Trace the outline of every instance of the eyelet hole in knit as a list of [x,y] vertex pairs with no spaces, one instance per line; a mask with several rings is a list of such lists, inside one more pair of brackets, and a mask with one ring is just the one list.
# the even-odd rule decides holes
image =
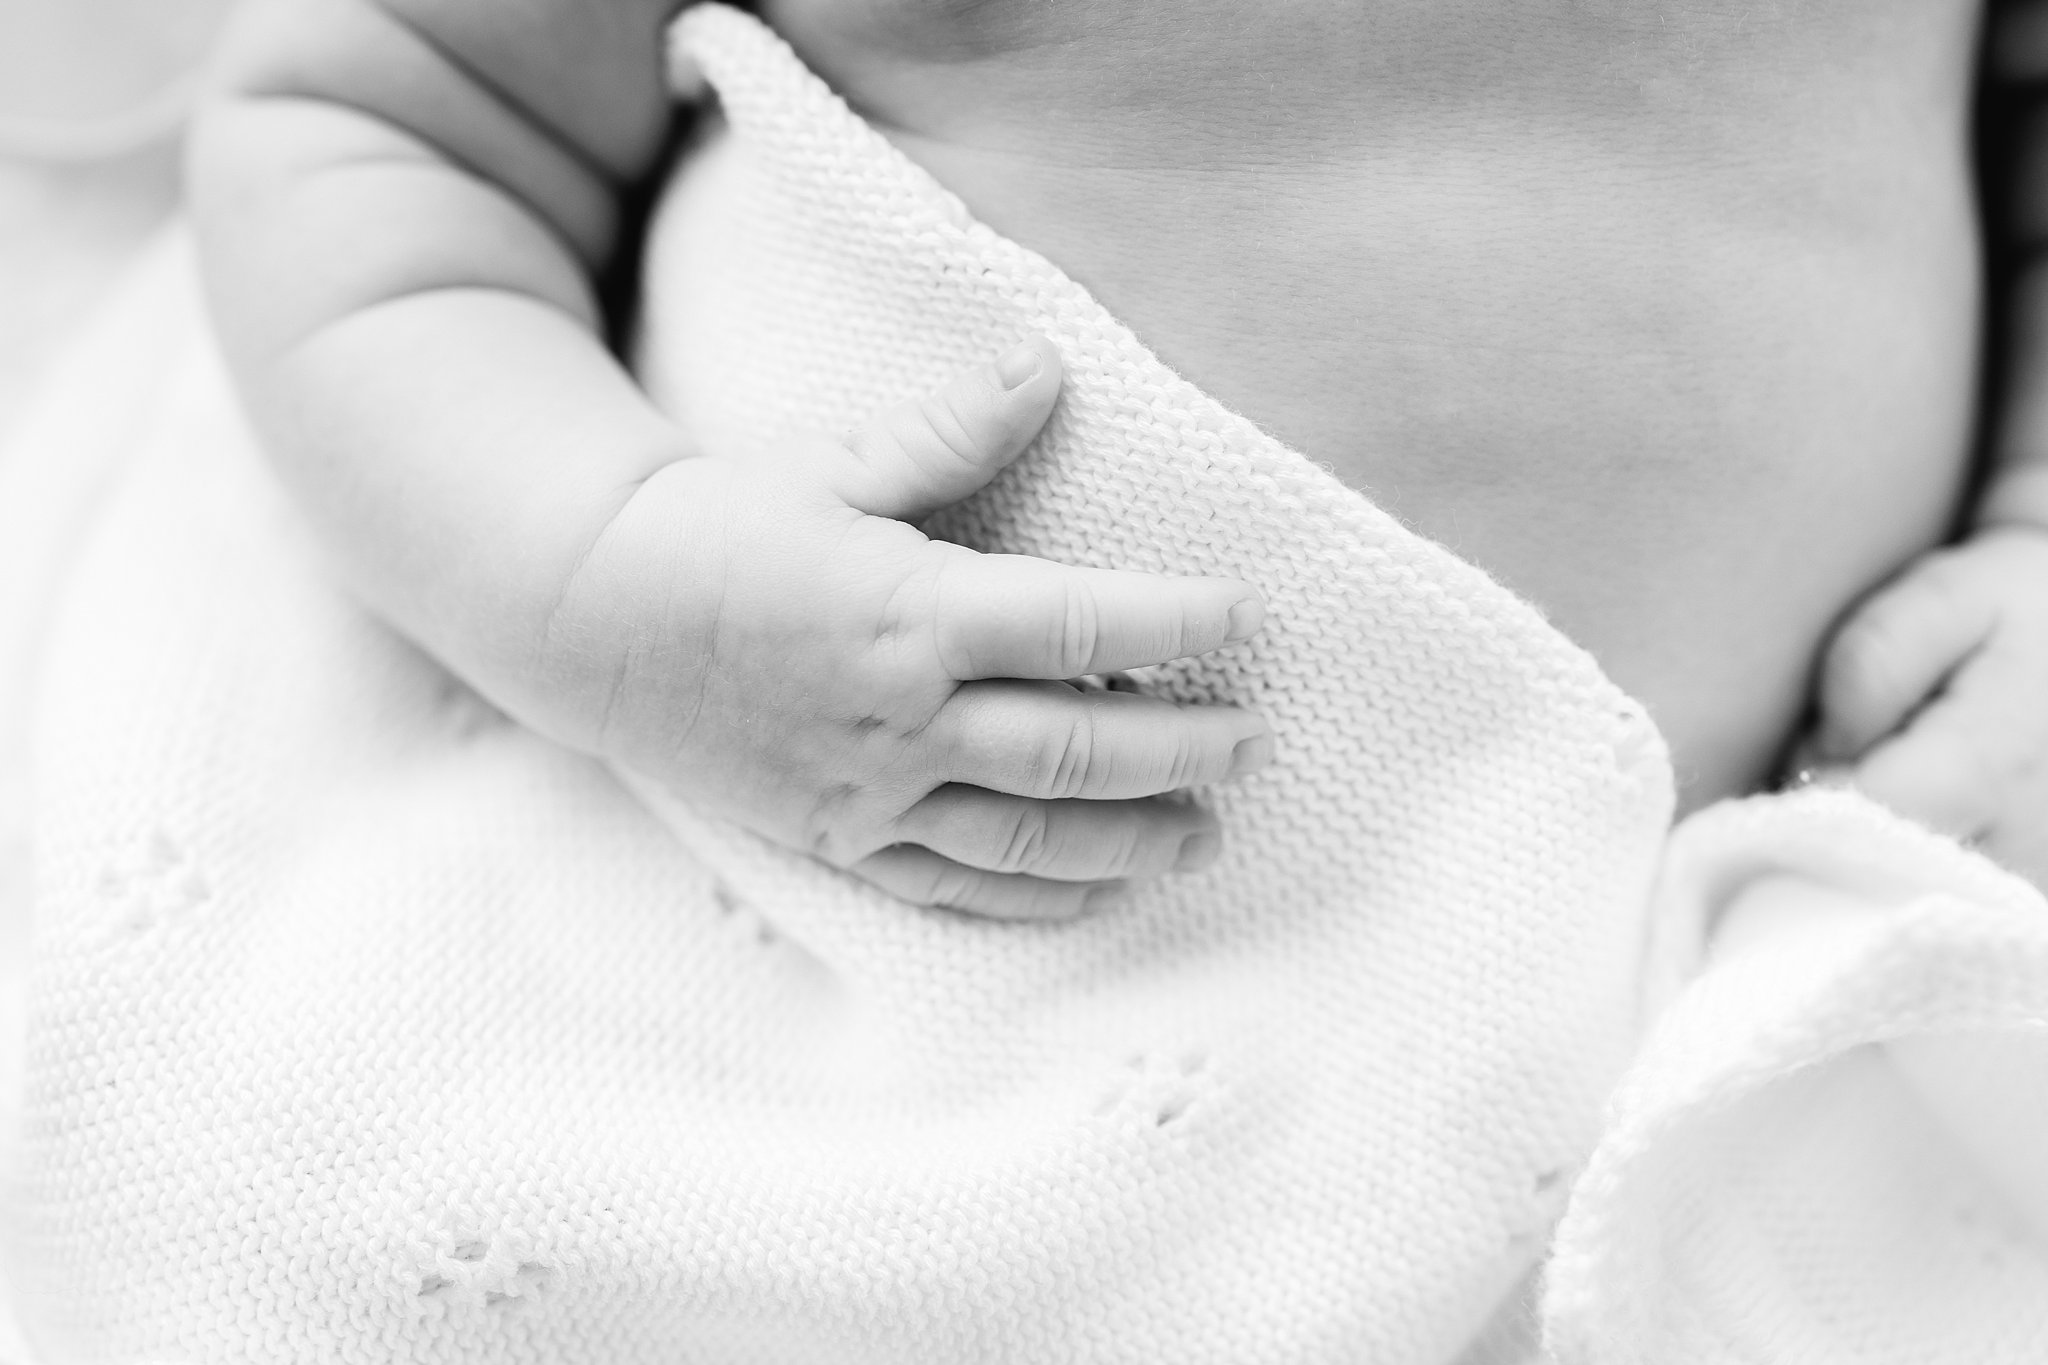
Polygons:
[[712,900],[720,919],[734,925],[735,929],[745,931],[745,926],[751,924],[751,938],[756,947],[772,948],[782,941],[782,935],[771,922],[757,912],[724,883],[714,881],[711,888]]
[[553,1290],[556,1270],[540,1260],[510,1261],[507,1250],[492,1239],[469,1237],[439,1254],[439,1269],[420,1275],[416,1297],[428,1317],[479,1309],[517,1313]]
[[102,869],[95,886],[101,899],[109,903],[111,940],[131,943],[199,909],[213,897],[213,890],[191,853],[160,826],[151,830],[134,853]]
[[1977,1244],[1977,1260],[1989,1270],[2000,1269],[2016,1257],[2035,1255],[2036,1238],[2033,1231],[2009,1211],[1992,1210],[1973,1203],[1958,1204],[1953,1216],[1955,1224],[1967,1238]]
[[1153,1128],[1164,1128],[1183,1118],[1198,1099],[1209,1060],[1207,1048],[1190,1045],[1162,1063],[1153,1054],[1139,1053],[1128,1056],[1092,1110],[1094,1116],[1105,1119],[1132,1104],[1139,1108]]

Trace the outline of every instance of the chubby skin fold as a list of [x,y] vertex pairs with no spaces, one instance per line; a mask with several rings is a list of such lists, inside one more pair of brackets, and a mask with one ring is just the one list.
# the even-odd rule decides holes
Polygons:
[[[960,498],[1021,452],[1057,397],[1058,356],[1038,341],[1016,386],[984,370],[839,442],[800,443],[771,465],[744,469],[698,458],[599,346],[586,274],[610,247],[617,185],[646,169],[664,122],[655,36],[666,10],[623,11],[566,47],[564,63],[535,63],[497,9],[339,5],[251,10],[226,59],[228,89],[195,138],[195,183],[226,333],[257,419],[288,478],[306,492],[357,589],[507,710],[554,738],[626,762],[687,794],[712,797],[744,822],[918,901],[1005,915],[1071,914],[1123,882],[1209,857],[1217,831],[1196,808],[1155,797],[1257,768],[1271,752],[1256,716],[1124,695],[1083,695],[1058,680],[1200,653],[1257,630],[1258,604],[1244,585],[1093,572],[933,545],[898,519]],[[336,266],[279,291],[262,280],[307,250]],[[557,84],[566,74],[609,95],[589,110]],[[576,18],[538,5],[531,41]]]
[[[766,11],[807,60],[995,228],[1055,258],[1189,377],[1535,602],[1653,711],[1672,744],[1687,806],[1767,782],[1795,737],[1823,660],[1826,753],[1895,804],[2024,861],[2040,803],[2028,774],[1988,756],[2047,667],[2035,447],[2007,442],[1984,508],[2012,532],[1939,573],[1998,622],[1968,657],[2002,661],[1980,687],[1938,631],[1857,629],[1851,605],[1892,577],[1908,585],[1953,520],[1973,420],[1978,254],[1966,121],[1980,11],[1964,0],[1809,5],[1760,16],[1746,5],[1328,5],[1275,14],[1239,0],[1156,7],[783,0]],[[589,277],[616,242],[619,190],[649,174],[666,123],[657,52],[673,3],[445,0],[273,0],[251,6],[223,65],[223,88],[194,141],[194,191],[222,328],[265,438],[367,600],[517,715],[564,741],[648,765],[689,751],[677,716],[703,714],[635,683],[689,660],[736,667],[695,635],[725,561],[680,577],[667,548],[648,559],[638,605],[566,634],[560,616],[592,558],[673,488],[694,508],[733,494],[724,476],[674,472],[694,454],[598,346]],[[817,791],[749,808],[755,826],[842,859],[873,839],[835,839]],[[1914,661],[1892,675],[1920,685],[1855,683],[1886,651],[1825,643],[1847,615],[1851,642],[1882,636]],[[2035,5],[1998,9],[1993,48],[2022,50]],[[617,722],[621,700],[663,711],[643,728]],[[958,780],[944,763],[922,763],[911,788]],[[1997,790],[1990,810],[1926,792]],[[2023,346],[2019,410],[2039,387]],[[1916,704],[1954,677],[1953,708]],[[1245,737],[1216,729],[1209,760]]]
[[[858,237],[905,295],[942,273],[967,302],[895,312],[809,285],[847,332],[799,309],[761,310],[794,346],[740,349],[733,329],[699,322],[697,355],[724,342],[795,400],[833,391],[900,408],[839,414],[743,466],[693,454],[653,415],[565,404],[532,359],[577,354],[595,395],[633,395],[572,309],[483,278],[495,238],[442,258],[460,288],[356,279],[345,241],[303,265],[305,298],[343,301],[339,318],[287,318],[298,289],[237,282],[233,241],[349,213],[358,174],[504,209],[574,277],[582,264],[530,200],[442,152],[461,137],[282,174],[234,158],[307,112],[385,136],[412,124],[265,83],[261,43],[201,139],[218,291],[281,328],[275,349],[241,321],[242,373],[288,470],[365,593],[537,725],[658,765],[731,723],[747,760],[718,759],[786,817],[782,842],[853,860],[846,771],[912,749],[906,846],[998,878],[1177,865],[1232,837],[1206,879],[1134,887],[1126,912],[1022,929],[920,911],[659,793],[507,724],[331,590],[260,471],[199,344],[207,396],[141,461],[83,562],[49,707],[51,918],[39,1085],[36,1271],[82,1338],[145,1354],[337,1353],[651,1358],[1040,1359],[1080,1341],[1127,1359],[1451,1358],[1526,1280],[1638,1043],[1652,877],[1671,856],[1669,764],[1638,706],[1514,594],[1389,518],[1162,366],[1068,278],[993,233],[895,234],[902,167],[857,119],[832,124],[885,169],[790,192],[709,174],[732,137],[680,177],[754,244],[772,264],[751,282],[773,290]],[[1000,467],[1053,402],[1055,356],[978,349],[1019,313],[1064,339],[1069,403],[1035,460],[958,512],[994,511],[963,543],[1184,570],[1217,555],[1272,595],[1257,641],[1165,670],[1160,691],[1255,698],[1294,743],[1271,771],[1215,793],[1221,829],[1150,805],[1140,841],[1078,843],[1119,809],[1113,786],[1262,758],[1246,717],[1204,712],[1215,747],[1128,745],[1159,768],[1096,767],[1091,732],[958,718],[979,772],[1012,764],[1028,795],[936,779],[936,716],[995,694],[1109,726],[1133,701],[1066,686],[1074,671],[1215,641],[1259,624],[1236,583],[1116,580],[1178,604],[1129,634],[1064,626],[1121,619],[1107,586],[1013,637],[951,587],[1102,581],[962,556],[898,522]],[[760,27],[726,12],[691,25],[735,112],[754,91],[830,100]],[[1849,797],[1817,792],[1703,812],[1685,830],[1840,802],[1904,860],[1912,831]],[[896,344],[921,332],[942,337],[925,393],[860,382]],[[998,887],[931,864],[899,871],[905,894],[969,901]],[[458,73],[503,114],[514,63],[471,51]],[[776,235],[773,202],[805,204],[849,232]],[[1389,399],[1455,428],[1423,376]],[[1066,913],[1013,881],[993,914]],[[356,412],[333,381],[412,408]],[[1167,395],[1142,421],[1123,421],[1129,393]],[[1280,404],[1235,399],[1277,429]],[[160,660],[146,689],[122,663]],[[2015,985],[2043,978],[2006,951]]]

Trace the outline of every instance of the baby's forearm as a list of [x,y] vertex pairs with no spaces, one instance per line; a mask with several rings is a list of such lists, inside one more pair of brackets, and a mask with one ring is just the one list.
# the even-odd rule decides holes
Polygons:
[[392,622],[479,684],[528,672],[546,641],[548,618],[585,553],[640,482],[684,455],[675,435],[592,339],[545,303],[506,291],[438,292],[401,299],[339,319],[279,358],[263,387],[287,409],[266,423],[267,435],[355,590]]
[[637,482],[688,452],[602,346],[589,276],[612,249],[619,187],[649,169],[667,119],[659,72],[659,29],[672,3],[623,0],[608,6],[541,0],[510,9],[496,0],[300,0],[247,10],[225,52],[220,90],[196,125],[191,160],[194,211],[217,322],[264,443],[360,590],[399,625],[466,671],[497,667],[529,646],[576,559]]

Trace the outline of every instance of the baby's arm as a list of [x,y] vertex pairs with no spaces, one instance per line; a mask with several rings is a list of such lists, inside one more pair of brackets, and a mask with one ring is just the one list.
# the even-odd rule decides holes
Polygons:
[[[222,60],[222,90],[198,120],[191,155],[194,212],[219,329],[264,442],[354,586],[375,608],[524,722],[567,743],[638,767],[775,837],[803,846],[916,899],[999,913],[1061,913],[1126,875],[1160,870],[1213,839],[1198,811],[1153,797],[1252,765],[1264,727],[1247,714],[1129,697],[1106,702],[1038,679],[1138,665],[1212,648],[1255,627],[1258,607],[1243,584],[1084,572],[936,546],[895,520],[971,491],[1034,433],[1058,391],[1057,355],[1038,343],[1034,374],[1013,389],[984,372],[883,421],[851,448],[816,441],[758,469],[698,457],[602,347],[590,279],[615,249],[621,190],[651,172],[669,118],[661,78],[662,29],[680,0],[254,0],[236,20]],[[1061,801],[1089,797],[1085,819]]]
[[655,56],[670,0],[626,0],[580,5],[541,0],[251,0],[233,23],[222,61],[223,93],[202,110],[191,145],[192,200],[216,320],[266,445],[362,592],[388,616],[466,672],[516,661],[531,645],[534,608],[616,506],[643,479],[688,451],[594,339],[600,318],[588,279],[614,247],[619,188],[649,171],[667,120]]
[[[2012,245],[2018,264],[2009,301],[2011,353],[2004,376],[2005,402],[1992,416],[1992,467],[1963,539],[1912,564],[1853,611],[1831,642],[1822,667],[1817,758],[1846,768],[1855,785],[1911,817],[1982,845],[1999,860],[2048,887],[2048,250],[2048,110],[2035,93],[2016,121],[2016,182],[1994,187],[1993,204],[2007,210],[1989,229]],[[2048,0],[2016,0],[1994,7],[1989,78],[2028,93],[2048,89]]]

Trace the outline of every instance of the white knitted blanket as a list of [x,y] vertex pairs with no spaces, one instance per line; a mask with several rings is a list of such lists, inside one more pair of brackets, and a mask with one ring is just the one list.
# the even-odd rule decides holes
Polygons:
[[2048,906],[1988,863],[1843,794],[1759,799],[1702,813],[1667,841],[1671,772],[1645,713],[1529,607],[1177,377],[1053,265],[993,233],[835,100],[754,20],[707,6],[679,26],[730,120],[680,175],[655,234],[644,372],[652,389],[705,444],[737,458],[794,426],[841,428],[1034,330],[1059,341],[1070,379],[1055,420],[1024,462],[936,529],[972,544],[1108,566],[1242,575],[1268,597],[1259,640],[1143,679],[1161,692],[1257,706],[1280,735],[1274,767],[1212,796],[1232,838],[1214,870],[1149,886],[1128,910],[1070,925],[998,925],[908,908],[522,732],[332,589],[239,424],[177,254],[133,301],[133,329],[178,323],[152,364],[89,348],[36,430],[54,459],[124,452],[50,610],[33,728],[39,940],[19,1223],[9,1241],[28,1328],[49,1362],[447,1362],[1479,1362],[1526,1358],[1540,1298],[1548,1349],[1564,1362],[2041,1361],[2048,1337]]

